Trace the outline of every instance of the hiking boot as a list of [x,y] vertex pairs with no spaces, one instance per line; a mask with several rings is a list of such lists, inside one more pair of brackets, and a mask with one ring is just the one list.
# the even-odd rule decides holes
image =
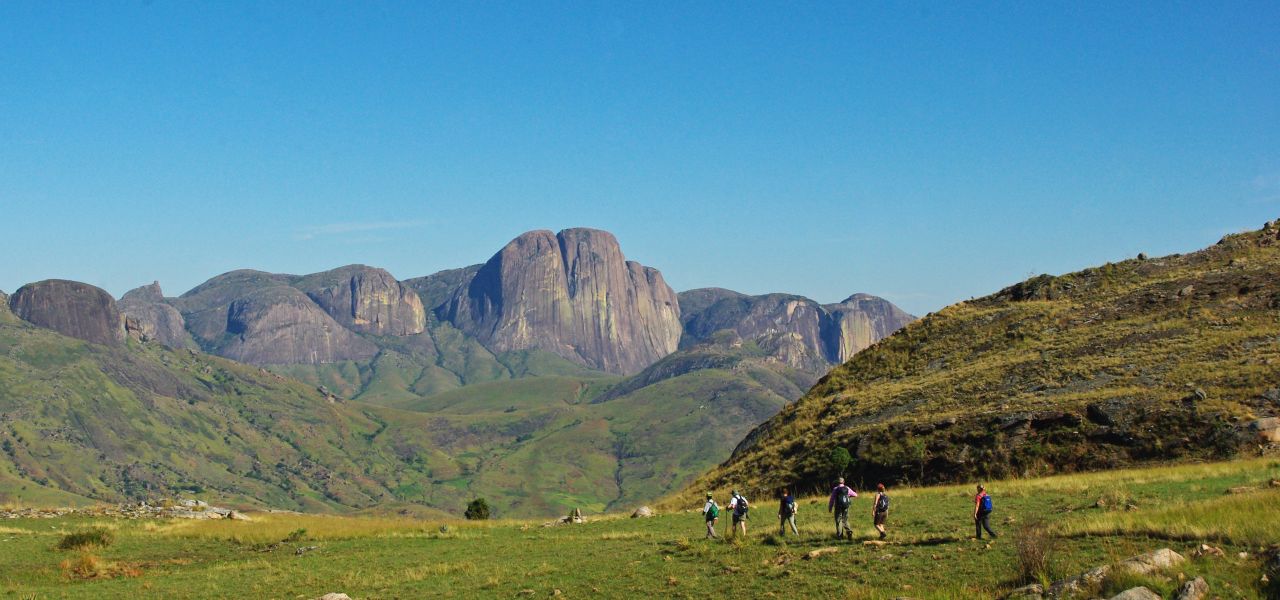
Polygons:
[[880,540],[884,540],[887,536],[888,535],[884,532],[880,532],[879,534],[879,538]]

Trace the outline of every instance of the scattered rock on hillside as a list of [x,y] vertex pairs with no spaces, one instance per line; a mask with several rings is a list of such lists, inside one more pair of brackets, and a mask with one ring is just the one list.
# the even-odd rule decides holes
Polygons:
[[654,512],[649,506],[641,506],[635,510],[631,516],[631,518],[644,518],[656,516]]
[[827,554],[831,554],[839,552],[839,548],[835,547],[823,547],[810,551],[802,557],[806,560],[811,560]]
[[1209,592],[1209,587],[1206,581],[1201,577],[1196,577],[1195,579],[1184,583],[1173,596],[1173,600],[1201,600],[1207,597]]
[[1003,598],[1006,600],[1040,600],[1043,598],[1044,590],[1043,586],[1039,584],[1031,584],[1016,589],[1012,591]]
[[1112,597],[1110,600],[1162,600],[1161,596],[1145,587],[1136,587],[1125,591]]
[[88,284],[64,280],[46,280],[22,286],[10,299],[10,307],[17,316],[35,325],[53,330],[67,336],[102,345],[120,345],[125,338],[124,322],[114,298],[104,290]]
[[1258,490],[1258,488],[1253,486],[1235,486],[1237,487],[1232,487],[1227,490],[1227,494],[1234,495],[1243,494],[1253,492]]
[[328,593],[324,595],[313,600],[352,600],[347,594],[343,593]]
[[1205,544],[1201,544],[1197,549],[1192,552],[1192,555],[1196,557],[1213,556],[1221,557],[1225,556],[1224,552],[1219,548]]
[[1050,586],[1047,595],[1051,597],[1070,597],[1084,590],[1096,587],[1113,571],[1124,571],[1140,575],[1146,575],[1186,562],[1186,558],[1170,549],[1164,548],[1149,553],[1129,558],[1114,565],[1106,565],[1097,567],[1079,575],[1055,582]]
[[1252,421],[1247,426],[1248,431],[1255,432],[1259,440],[1265,443],[1280,443],[1280,417],[1269,417]]

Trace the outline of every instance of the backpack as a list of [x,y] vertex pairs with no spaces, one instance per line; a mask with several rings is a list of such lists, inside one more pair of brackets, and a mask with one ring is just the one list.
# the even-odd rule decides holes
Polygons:
[[780,513],[783,518],[788,517],[795,514],[795,506],[794,502],[786,502],[784,498],[784,500],[781,504],[781,508]]
[[981,512],[992,512],[993,508],[993,503],[992,499],[990,495],[984,494],[981,499],[980,508]]
[[875,511],[880,513],[886,512],[889,508],[889,498],[886,493],[881,493],[878,498],[876,504]]
[[849,495],[849,488],[843,485],[836,487],[836,506],[843,510],[845,510],[849,508],[851,504],[851,499]]
[[712,503],[706,512],[706,516],[707,520],[712,520],[718,518],[719,512],[719,508],[717,504]]
[[738,496],[734,505],[734,515],[738,517],[745,516],[749,510],[748,501],[742,496]]

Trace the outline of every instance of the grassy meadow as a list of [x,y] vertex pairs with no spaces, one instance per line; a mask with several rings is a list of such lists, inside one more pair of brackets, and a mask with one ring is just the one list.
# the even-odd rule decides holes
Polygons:
[[[1174,571],[1151,577],[1116,577],[1095,592],[1105,596],[1139,583],[1168,594],[1182,577],[1204,576],[1220,598],[1263,598],[1268,593],[1261,582],[1263,554],[1280,541],[1280,490],[1269,483],[1280,476],[1280,460],[1253,460],[1116,471],[989,483],[997,507],[992,522],[1002,537],[992,542],[972,540],[970,486],[892,489],[889,545],[871,547],[870,494],[856,500],[851,515],[860,537],[852,542],[834,540],[823,498],[800,500],[800,537],[776,537],[776,501],[754,497],[749,537],[736,540],[704,540],[701,518],[692,507],[666,506],[656,518],[588,515],[587,524],[544,527],[542,521],[447,522],[401,518],[255,513],[252,521],[132,521],[78,517],[0,520],[0,598],[311,598],[338,590],[355,598],[588,597],[710,597],[993,598],[1024,583],[1016,548],[1026,529],[1042,532],[1049,567],[1033,577],[1050,580],[1167,545],[1191,560]],[[1224,556],[1193,557],[1191,551],[1203,542],[1222,548]],[[826,546],[839,549],[810,560],[804,554]]]

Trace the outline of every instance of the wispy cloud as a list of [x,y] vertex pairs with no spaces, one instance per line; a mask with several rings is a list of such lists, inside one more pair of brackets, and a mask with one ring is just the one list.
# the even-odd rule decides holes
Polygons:
[[293,236],[294,240],[303,241],[328,236],[339,236],[356,233],[415,228],[427,226],[430,222],[426,220],[408,220],[404,221],[345,222],[333,223],[315,226],[305,227],[295,232]]

